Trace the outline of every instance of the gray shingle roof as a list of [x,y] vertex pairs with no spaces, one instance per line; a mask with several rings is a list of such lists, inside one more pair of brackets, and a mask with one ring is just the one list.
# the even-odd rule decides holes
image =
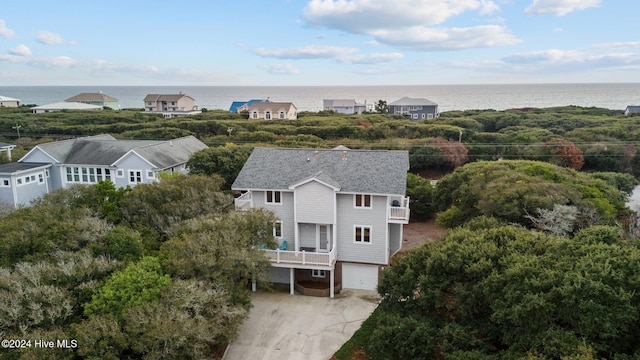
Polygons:
[[146,102],[168,101],[179,101],[181,98],[186,97],[191,98],[193,101],[193,98],[185,94],[147,94],[143,101]]
[[387,105],[390,106],[433,106],[438,104],[425,98],[414,98],[404,97]]
[[350,150],[255,148],[233,184],[231,189],[238,190],[260,189],[267,190],[288,190],[293,186],[311,178],[315,178],[340,189],[340,192],[355,193],[384,194],[404,195],[406,190],[406,176],[409,166],[408,152],[397,150]]
[[45,163],[27,163],[11,162],[13,163],[8,163],[0,165],[0,174],[12,174],[18,172],[32,169],[45,166],[51,166],[51,164]]
[[177,139],[160,141],[152,140],[117,140],[109,135],[102,135],[37,145],[40,149],[52,156],[61,163],[68,164],[99,165],[112,165],[123,156],[132,150],[154,165],[159,169],[164,169],[186,162],[192,154],[208,147],[193,136],[182,137]]

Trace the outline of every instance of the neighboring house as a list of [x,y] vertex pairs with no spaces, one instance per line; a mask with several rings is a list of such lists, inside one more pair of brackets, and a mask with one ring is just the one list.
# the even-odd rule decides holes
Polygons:
[[144,99],[144,108],[146,112],[158,113],[162,114],[165,118],[179,117],[191,115],[200,114],[201,112],[196,105],[194,98],[182,93],[177,94],[148,94]]
[[65,100],[67,102],[76,102],[110,108],[115,110],[119,110],[120,108],[118,103],[118,99],[102,93],[81,93]]
[[230,105],[229,111],[233,113],[239,113],[243,111],[247,111],[248,112],[250,106],[255,103],[263,102],[265,103],[271,101],[268,99],[251,99],[253,100],[245,101],[236,101],[232,102],[231,107]]
[[13,98],[0,95],[0,107],[19,107],[20,105],[21,100]]
[[0,205],[17,207],[29,205],[30,202],[42,196],[50,191],[49,183],[50,177],[49,169],[51,165],[47,163],[24,163],[14,162],[0,165]]
[[281,246],[279,250],[265,250],[272,263],[272,282],[289,284],[292,295],[297,281],[317,280],[329,283],[332,298],[337,284],[344,288],[376,290],[380,273],[402,246],[403,225],[409,222],[409,199],[405,196],[407,172],[409,168],[408,152],[396,150],[354,150],[341,147],[330,150],[316,149],[255,148],[233,184],[231,189],[244,192],[235,201],[237,209],[264,208],[274,212],[280,220],[274,224],[273,233]]
[[389,114],[408,114],[412,120],[431,119],[439,116],[438,108],[438,104],[424,98],[415,98],[403,97],[403,98],[388,104]]
[[293,120],[297,119],[297,109],[291,102],[257,102],[250,105],[248,109],[250,120],[256,120],[260,119],[264,120],[283,119]]
[[627,106],[624,113],[626,117],[627,116],[631,114],[635,114],[640,113],[640,106]]
[[104,107],[100,106],[75,102],[58,102],[55,103],[31,107],[32,113],[42,113],[62,111],[64,110],[69,111],[71,110],[76,111],[91,111],[102,110]]
[[11,151],[17,146],[14,145],[1,142],[0,143],[0,153],[4,151],[6,151],[7,155],[7,159],[8,161],[12,161]]
[[343,114],[360,114],[367,111],[372,111],[372,107],[371,104],[359,104],[353,99],[324,99],[323,102],[323,110],[328,110]]
[[[186,164],[192,154],[208,147],[193,136],[161,141],[147,140],[118,140],[109,135],[101,135],[41,144],[37,145],[16,163],[1,165],[0,170],[10,174],[14,169],[10,166],[25,166],[19,171],[29,171],[27,175],[31,176],[33,171],[46,171],[47,192],[61,188],[68,188],[76,184],[94,184],[100,181],[109,180],[117,187],[134,186],[141,183],[150,183],[158,181],[158,174],[162,172],[188,172]],[[12,190],[18,194],[13,196],[12,206],[24,205],[25,201],[14,201],[31,198],[21,193],[31,191],[28,187],[19,187],[24,184],[15,184]],[[7,198],[2,196],[1,200],[6,202]]]

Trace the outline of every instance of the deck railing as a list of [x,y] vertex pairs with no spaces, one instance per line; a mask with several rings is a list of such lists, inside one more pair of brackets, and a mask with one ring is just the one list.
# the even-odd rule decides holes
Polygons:
[[251,204],[251,192],[246,192],[239,197],[234,199],[235,205],[238,210],[247,210],[250,208]]
[[410,215],[409,201],[409,197],[404,197],[398,206],[391,206],[393,205],[388,206],[388,217],[389,221],[408,222]]
[[332,266],[335,261],[335,249],[327,253],[315,252],[278,250],[264,250],[266,254],[271,260],[272,264],[284,264],[307,265],[319,265]]

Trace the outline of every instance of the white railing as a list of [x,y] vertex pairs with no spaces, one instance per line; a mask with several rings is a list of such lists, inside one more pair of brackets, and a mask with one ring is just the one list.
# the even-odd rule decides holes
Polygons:
[[289,251],[276,249],[278,250],[264,250],[266,254],[270,259],[272,263],[279,264],[288,264],[311,265],[319,265],[332,266],[335,261],[335,249],[334,249],[327,253],[300,251]]
[[388,219],[392,221],[402,221],[402,222],[406,221],[408,222],[410,215],[409,201],[409,197],[407,197],[402,199],[400,206],[394,206],[388,205]]
[[247,210],[250,208],[251,204],[251,192],[246,192],[239,197],[234,199],[235,205],[238,210]]

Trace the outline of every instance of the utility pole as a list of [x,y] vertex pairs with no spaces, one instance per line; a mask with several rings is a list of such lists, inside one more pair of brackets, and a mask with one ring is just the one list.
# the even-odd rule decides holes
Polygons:
[[17,126],[13,126],[12,129],[15,129],[17,132],[18,138],[20,138],[20,131],[21,125],[15,125]]

